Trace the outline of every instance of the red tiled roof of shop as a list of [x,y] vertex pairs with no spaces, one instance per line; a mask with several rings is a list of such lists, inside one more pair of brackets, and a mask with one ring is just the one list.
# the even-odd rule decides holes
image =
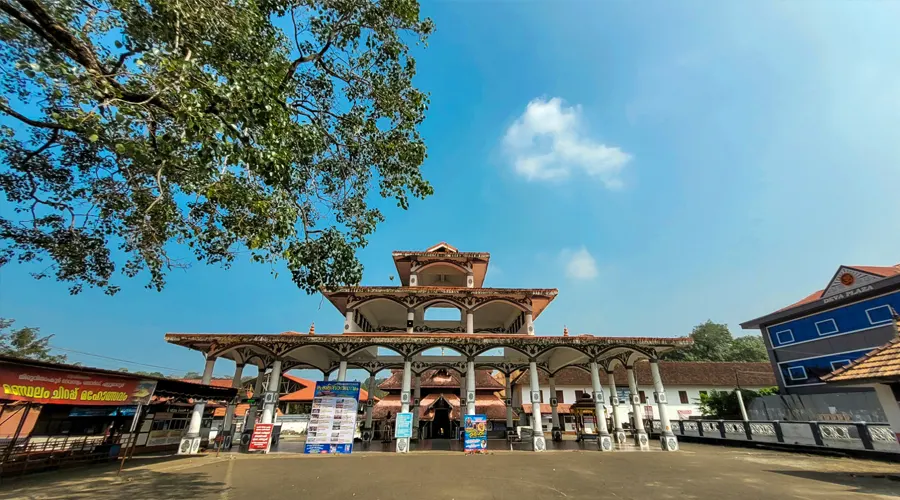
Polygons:
[[[672,362],[660,361],[659,366],[660,374],[664,385],[685,386],[734,387],[736,383],[735,372],[741,385],[747,387],[762,387],[773,386],[777,384],[771,365],[765,362],[750,363],[732,362]],[[582,386],[589,389],[592,384],[589,372],[571,366],[562,370],[555,375],[555,386]],[[653,386],[649,363],[642,362],[635,364],[635,375],[638,386],[644,387]],[[614,371],[616,387],[628,387],[626,371],[620,364]],[[529,384],[527,369],[513,380],[513,384]],[[549,375],[541,370],[539,374],[540,385],[549,384]],[[606,386],[607,380],[605,374],[601,374],[601,383]]]
[[[831,383],[840,382],[872,382],[881,380],[892,381],[900,380],[900,338],[895,338],[884,345],[875,349],[857,360],[822,377],[823,381]],[[900,334],[900,315],[895,316],[894,324],[898,334]]]
[[[460,386],[460,375],[454,371],[437,369],[433,370],[426,370],[421,377],[420,388],[455,388],[458,390]],[[479,390],[494,390],[503,389],[504,385],[497,381],[491,374],[491,370],[476,370],[476,388]],[[402,370],[392,370],[392,375],[378,386],[383,390],[398,390],[402,389]]]
[[[431,394],[423,398],[419,405],[420,420],[432,420],[434,416],[431,406],[436,403],[438,399],[443,399],[451,406],[450,419],[454,420],[459,419],[460,412],[459,410],[460,400],[457,394]],[[501,420],[506,418],[506,408],[504,402],[495,396],[479,394],[476,398],[476,414],[486,414],[489,420]],[[373,411],[373,420],[384,420],[389,412],[394,416],[401,408],[400,395],[387,395],[375,404]]]

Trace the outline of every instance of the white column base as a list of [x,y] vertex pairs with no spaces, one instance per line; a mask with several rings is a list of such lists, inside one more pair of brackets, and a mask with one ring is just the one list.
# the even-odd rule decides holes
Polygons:
[[537,435],[533,437],[533,451],[537,452],[541,452],[546,451],[546,443],[545,439],[543,435]]
[[667,436],[665,435],[661,435],[660,438],[661,449],[664,451],[678,451],[679,447],[678,441],[676,436],[672,435]]
[[598,447],[599,451],[604,452],[610,452],[614,451],[613,441],[611,436],[607,435],[602,435],[598,437]]
[[617,429],[614,435],[614,439],[616,444],[624,444],[627,442],[627,438],[625,432],[621,429]]
[[648,436],[645,431],[638,431],[634,436],[635,441],[635,445],[639,447],[640,450],[649,450],[649,441]]
[[396,453],[408,453],[410,445],[410,438],[396,438]]
[[198,454],[201,442],[201,436],[197,436],[195,437],[184,437],[181,439],[177,453],[179,455],[189,455]]

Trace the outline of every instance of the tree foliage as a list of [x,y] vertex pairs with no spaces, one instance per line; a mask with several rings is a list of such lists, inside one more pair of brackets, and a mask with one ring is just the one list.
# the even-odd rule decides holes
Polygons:
[[417,0],[0,0],[0,162],[0,187],[16,213],[0,216],[0,238],[8,244],[0,250],[0,263],[49,261],[50,266],[34,275],[68,282],[72,294],[92,285],[112,294],[119,290],[112,277],[118,267],[128,277],[147,272],[149,288],[162,289],[167,272],[193,261],[229,266],[239,253],[268,266],[286,265],[297,285],[307,291],[360,281],[362,270],[355,255],[384,216],[372,202],[378,195],[406,210],[410,197],[425,197],[433,192],[419,171],[426,152],[418,131],[429,101],[411,82],[417,69],[408,42],[423,43],[434,27],[429,19],[421,19]]
[[49,343],[54,335],[40,336],[40,329],[32,327],[12,328],[15,320],[0,318],[0,354],[10,356],[60,363],[66,362],[66,355],[52,355]]
[[129,369],[123,367],[118,369],[117,371],[128,373],[145,376],[162,378],[166,378],[167,376],[161,372],[155,371],[151,372],[145,371],[138,371],[130,372]]
[[[702,416],[721,419],[741,419],[742,417],[737,397],[737,393],[735,389],[732,391],[712,391],[705,394],[701,392],[699,406]],[[740,392],[744,402],[745,408],[749,408],[751,402],[755,399],[761,396],[777,394],[777,387],[761,389],[760,391],[747,390],[745,389]]]
[[662,358],[672,361],[702,361],[725,362],[729,361],[746,362],[763,362],[768,361],[765,345],[761,336],[748,335],[734,339],[726,324],[719,324],[707,319],[706,323],[695,326],[690,336],[694,342],[691,347],[668,352]]

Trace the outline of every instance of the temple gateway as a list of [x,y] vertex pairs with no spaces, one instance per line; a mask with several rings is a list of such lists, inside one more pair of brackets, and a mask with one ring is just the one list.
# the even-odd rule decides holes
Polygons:
[[[533,451],[544,451],[547,446],[541,415],[539,371],[545,371],[551,378],[563,369],[576,368],[590,373],[594,415],[612,415],[612,423],[597,417],[596,438],[599,451],[612,451],[629,440],[642,450],[650,446],[641,418],[635,418],[628,437],[616,411],[606,411],[606,406],[631,405],[635,416],[642,413],[634,372],[635,363],[649,361],[661,428],[660,445],[664,451],[677,451],[678,441],[672,431],[658,361],[660,354],[691,343],[690,338],[567,336],[537,336],[534,323],[558,293],[556,289],[484,288],[490,253],[461,251],[444,242],[422,251],[394,251],[393,256],[399,278],[400,286],[348,286],[322,292],[345,318],[342,334],[302,334],[290,331],[279,334],[211,334],[167,333],[166,341],[199,351],[207,358],[202,381],[208,384],[217,358],[227,358],[236,362],[235,387],[239,386],[243,368],[250,363],[270,376],[257,378],[254,394],[264,394],[259,422],[272,423],[276,412],[281,374],[292,369],[320,370],[326,379],[337,371],[337,380],[346,380],[348,369],[362,369],[369,374],[367,391],[374,392],[376,374],[390,369],[391,377],[382,385],[390,394],[375,405],[369,397],[360,436],[367,443],[376,435],[375,417],[386,422],[397,412],[413,412],[415,435],[423,439],[443,439],[455,436],[461,415],[482,413],[512,429],[514,416],[510,378],[528,372],[531,392],[530,438]],[[621,365],[626,370],[632,401],[619,401],[612,372]],[[185,440],[199,440],[200,420],[203,413],[203,402],[197,403]],[[562,439],[555,397],[550,404],[553,417],[550,432],[554,439]],[[458,310],[458,319],[429,318],[431,309]],[[394,438],[396,452],[408,452],[410,438]],[[226,412],[224,428],[230,430],[235,406],[231,404]],[[257,422],[257,408],[250,408],[247,422]]]

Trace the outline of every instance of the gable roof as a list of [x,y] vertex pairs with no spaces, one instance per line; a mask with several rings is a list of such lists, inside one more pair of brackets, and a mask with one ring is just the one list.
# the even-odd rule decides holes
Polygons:
[[[743,387],[765,387],[777,385],[774,373],[769,362],[744,363],[740,362],[673,362],[659,361],[659,370],[664,385],[683,386],[724,387],[734,388],[738,380]],[[587,388],[592,386],[590,374],[578,368],[571,367],[563,369],[555,375],[555,386],[581,386]],[[637,384],[641,387],[652,387],[653,383],[649,363],[636,363],[634,369]],[[628,383],[626,371],[620,364],[614,371],[616,387],[627,387]],[[513,384],[529,384],[529,372],[525,370],[513,380]],[[549,384],[549,375],[541,370],[538,378],[541,385]],[[606,374],[601,374],[601,383],[605,386],[607,382]]]
[[[420,388],[446,388],[455,389],[458,393],[460,385],[460,375],[456,372],[448,369],[445,374],[438,369],[424,371],[421,376]],[[475,370],[476,386],[477,390],[494,390],[503,389],[504,385],[498,382],[491,374],[491,370]],[[392,375],[378,386],[383,390],[398,390],[402,389],[402,378],[403,374],[402,370],[392,370]]]
[[441,242],[426,249],[426,252],[439,252],[458,253],[458,249],[444,241]]

